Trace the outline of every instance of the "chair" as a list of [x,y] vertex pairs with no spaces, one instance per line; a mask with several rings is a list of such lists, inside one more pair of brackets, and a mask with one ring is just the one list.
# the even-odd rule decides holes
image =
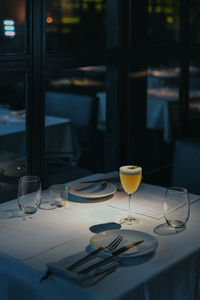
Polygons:
[[200,139],[196,138],[186,138],[184,139],[176,139],[174,146],[173,160],[172,173],[172,177],[171,184],[174,186],[181,186],[187,188],[190,193],[200,194],[200,175],[199,177],[200,171]]

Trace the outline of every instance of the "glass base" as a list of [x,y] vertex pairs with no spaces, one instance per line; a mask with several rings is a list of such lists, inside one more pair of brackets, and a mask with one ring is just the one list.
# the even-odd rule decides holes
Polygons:
[[185,226],[185,222],[178,220],[166,220],[167,224],[174,229],[179,228],[184,228]]
[[29,214],[33,214],[37,212],[37,207],[33,206],[24,206],[26,207],[21,207],[21,210],[24,212],[22,213]]
[[139,219],[131,215],[124,217],[120,219],[119,223],[121,224],[125,224],[130,225],[139,223],[140,221]]

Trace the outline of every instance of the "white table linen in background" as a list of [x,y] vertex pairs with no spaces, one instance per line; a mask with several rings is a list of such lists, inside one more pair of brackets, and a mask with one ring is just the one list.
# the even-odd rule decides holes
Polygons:
[[[149,89],[147,100],[147,121],[146,125],[148,129],[153,129],[158,130],[163,129],[163,140],[167,143],[171,142],[173,138],[173,129],[174,123],[178,117],[178,93],[169,93],[172,91],[169,89],[161,89],[155,88],[157,89]],[[105,119],[106,113],[105,115],[106,105],[106,92],[96,93],[99,100],[99,107],[98,128],[104,131],[105,127]],[[167,91],[168,93],[170,95],[167,95]]]
[[[167,143],[173,142],[174,134],[174,127],[178,125],[179,121],[179,91],[177,88],[161,87],[154,88],[148,88],[147,95],[147,128],[152,129],[163,129],[163,140]],[[190,99],[190,103],[192,102],[191,98],[199,97],[200,91],[198,90],[191,90],[189,95]]]
[[[159,130],[163,130],[163,140],[167,143],[172,142],[174,137],[174,126],[177,126],[179,121],[179,93],[178,89],[171,88],[167,87],[158,87],[154,88],[148,88],[147,95],[147,108],[146,112],[147,116],[146,126],[148,129]],[[98,125],[98,129],[105,130],[106,106],[106,92],[100,92],[96,94],[99,99],[99,108]],[[198,103],[192,102],[191,98],[199,97],[200,91],[198,90],[190,90],[190,106],[195,108],[199,108]]]
[[[45,149],[47,153],[56,153],[75,160],[78,160],[80,156],[80,147],[76,133],[72,123],[71,123],[70,119],[57,117],[53,116],[45,116]],[[13,152],[22,157],[25,153],[25,116],[16,116],[12,115],[10,110],[6,109],[0,109],[0,150]]]
[[[68,265],[84,255],[90,239],[94,234],[95,228],[105,227],[118,222],[120,218],[127,213],[123,210],[109,206],[126,196],[124,192],[118,192],[110,199],[103,199],[98,202],[91,199],[88,203],[83,203],[81,199],[76,202],[69,202],[67,207],[48,211],[41,211],[36,214],[26,218],[25,223],[22,217],[9,217],[9,212],[16,209],[16,200],[0,205],[0,252],[0,275],[2,279],[0,291],[0,299],[7,299],[6,295],[10,293],[10,299],[54,299],[58,300],[67,298],[74,299],[112,299],[163,300],[173,300],[182,299],[187,300],[198,299],[200,295],[200,241],[199,236],[200,214],[200,200],[191,204],[191,214],[185,231],[171,235],[160,235],[155,233],[155,228],[164,223],[164,219],[155,219],[139,215],[140,223],[132,226],[122,225],[121,229],[132,229],[146,232],[154,236],[158,241],[158,247],[154,255],[135,259],[123,260],[121,266],[114,272],[95,285],[87,288],[82,288],[58,277],[52,276],[41,284],[38,283],[46,268],[45,264],[50,262],[63,261]],[[54,246],[50,248],[48,243],[45,251],[42,242],[38,254],[20,261],[6,255],[5,246],[6,240],[1,240],[2,234],[12,227],[13,235],[19,235],[19,228],[22,236],[32,232],[34,219],[41,232],[45,233],[54,240]],[[57,227],[57,222],[64,225],[61,230],[61,237],[66,230],[66,238],[62,244],[54,237],[53,228]],[[42,234],[38,234],[33,240],[33,249],[35,243],[40,243]],[[13,255],[15,255],[14,249],[18,249],[19,240],[13,240]],[[51,229],[46,228],[52,218]],[[150,186],[149,193],[153,191],[154,187]],[[76,235],[79,227],[80,235]],[[69,236],[74,232],[74,238]]]

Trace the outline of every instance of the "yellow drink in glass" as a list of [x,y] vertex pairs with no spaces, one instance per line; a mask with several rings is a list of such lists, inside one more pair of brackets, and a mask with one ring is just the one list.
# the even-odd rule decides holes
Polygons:
[[129,215],[126,217],[121,219],[120,222],[123,223],[132,224],[133,222],[137,223],[138,221],[139,220],[132,216],[131,217],[130,210],[130,205],[131,195],[135,192],[136,192],[138,188],[141,181],[142,173],[142,168],[137,166],[124,166],[120,167],[119,173],[122,186],[125,191],[129,196]]
[[141,173],[139,174],[132,174],[128,175],[120,173],[120,177],[121,183],[123,187],[123,188],[127,194],[132,194],[136,191],[137,191],[139,185],[141,180]]

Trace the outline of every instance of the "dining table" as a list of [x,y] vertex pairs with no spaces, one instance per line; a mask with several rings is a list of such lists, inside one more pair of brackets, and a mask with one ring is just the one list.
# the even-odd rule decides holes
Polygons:
[[[152,130],[162,130],[163,134],[163,141],[167,144],[171,143],[174,139],[176,134],[176,129],[179,123],[179,109],[180,111],[179,102],[179,89],[172,87],[165,86],[167,87],[157,86],[150,86],[147,90],[147,95],[146,118],[146,128]],[[104,131],[105,131],[106,115],[106,92],[99,92],[96,94],[99,99],[98,129]],[[190,119],[199,118],[199,101],[195,101],[200,97],[200,92],[198,88],[190,90],[189,96],[190,100],[189,102],[190,114]]]
[[[78,160],[80,156],[81,152],[79,143],[75,128],[69,118],[63,118],[51,115],[45,115],[45,150],[47,155],[54,155],[66,157],[72,160]],[[0,108],[0,150],[2,153],[6,151],[9,153],[15,153],[15,155],[21,156],[25,155],[25,120],[26,118],[24,110],[20,111],[13,111],[9,109],[5,108]]]
[[[93,197],[85,194],[81,197],[81,189],[74,188],[80,181],[98,179],[103,174],[95,174],[65,184],[71,188],[66,201],[66,206],[54,209],[43,209],[42,205],[35,214],[25,215],[19,210],[17,198],[0,204],[0,299],[54,299],[58,300],[62,299],[121,300],[127,299],[148,300],[152,299],[157,300],[176,300],[180,299],[189,300],[200,300],[200,241],[199,237],[200,215],[200,195],[189,194],[190,202],[190,216],[185,228],[178,230],[172,229],[166,224],[163,212],[163,201],[166,188],[141,182],[137,192],[133,194],[131,202],[131,209],[141,222],[131,225],[120,224],[119,220],[128,213],[128,203],[127,196],[119,185],[109,184],[103,194],[98,197]],[[67,276],[57,273],[53,273],[45,280],[41,282],[49,264],[58,263],[67,267],[86,255],[91,249],[91,241],[96,237],[115,232],[123,234],[127,229],[130,234],[135,232],[150,236],[155,242],[154,247],[145,253],[137,255],[133,254],[116,258],[117,266],[111,273],[92,284],[83,285]],[[41,204],[49,203],[49,190],[43,190]],[[110,188],[114,188],[109,194]]]
[[[178,122],[178,118],[179,114],[178,113],[179,109],[178,96],[178,90],[166,88],[159,88],[149,88],[147,91],[147,96],[146,119],[146,128],[153,130],[162,130],[163,134],[163,140],[165,143],[169,143],[173,141],[174,135],[174,127]],[[98,127],[99,130],[105,130],[106,94],[105,92],[100,92],[96,94],[99,99],[99,106]]]

